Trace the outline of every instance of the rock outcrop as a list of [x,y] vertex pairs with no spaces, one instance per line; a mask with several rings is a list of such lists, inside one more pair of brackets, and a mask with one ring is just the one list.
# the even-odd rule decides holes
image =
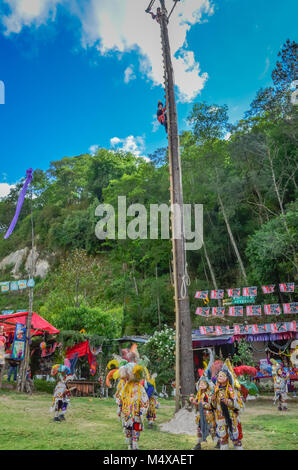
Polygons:
[[48,256],[41,258],[41,256],[35,248],[30,250],[28,248],[24,248],[11,253],[3,259],[0,263],[0,270],[4,269],[8,266],[12,265],[11,274],[15,279],[19,279],[24,276],[24,272],[20,270],[21,266],[24,265],[25,271],[29,274],[31,270],[32,262],[33,260],[34,270],[33,277],[45,277],[48,272],[50,268],[50,262],[49,264]]

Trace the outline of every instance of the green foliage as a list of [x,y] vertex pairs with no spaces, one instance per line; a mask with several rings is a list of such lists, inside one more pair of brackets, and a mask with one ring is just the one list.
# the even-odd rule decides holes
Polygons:
[[175,331],[167,326],[165,325],[162,330],[155,332],[145,345],[144,351],[150,361],[150,370],[157,373],[157,384],[167,384],[175,379],[175,368],[174,370],[175,362]]
[[36,379],[35,377],[34,382],[34,391],[37,392],[42,392],[47,393],[52,395],[54,391],[55,385],[56,387],[56,382],[54,381],[48,381],[40,379]]
[[[58,329],[65,330],[72,330],[77,332],[83,330],[84,330],[89,334],[95,334],[102,337],[111,338],[117,337],[121,335],[122,313],[121,307],[107,310],[104,310],[99,307],[90,308],[85,306],[78,307],[80,308],[70,307],[66,308],[62,316],[58,316],[55,321],[55,324]],[[78,342],[84,341],[82,334],[81,337]]]
[[237,353],[233,355],[232,360],[233,364],[236,366],[242,365],[253,366],[254,364],[253,357],[253,353],[251,348],[248,342],[244,340],[240,340],[237,344]]

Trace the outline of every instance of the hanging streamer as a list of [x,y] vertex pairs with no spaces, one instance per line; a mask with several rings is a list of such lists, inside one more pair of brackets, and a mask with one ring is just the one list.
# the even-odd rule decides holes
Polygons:
[[18,200],[15,214],[13,219],[8,230],[5,235],[4,238],[5,239],[9,238],[14,229],[18,219],[24,200],[28,186],[31,182],[33,177],[32,171],[33,172],[32,168],[28,169],[26,172],[27,177],[23,187],[20,193]]

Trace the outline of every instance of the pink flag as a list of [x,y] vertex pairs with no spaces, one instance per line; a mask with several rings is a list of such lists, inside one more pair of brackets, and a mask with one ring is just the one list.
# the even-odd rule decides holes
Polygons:
[[280,292],[294,292],[295,290],[295,283],[293,282],[289,283],[285,283],[279,284]]
[[228,297],[240,297],[241,293],[241,289],[239,288],[233,288],[231,289],[227,289],[227,293]]
[[278,304],[267,304],[269,305],[264,305],[264,313],[267,315],[280,315],[281,313],[280,305]]
[[263,293],[266,294],[273,293],[275,288],[275,284],[273,285],[268,285],[262,286]]
[[211,299],[223,299],[224,294],[224,290],[211,290]]
[[261,306],[259,305],[253,305],[249,306],[246,306],[246,315],[249,316],[260,316],[262,313]]
[[210,316],[209,315],[210,307],[198,307],[196,310],[195,314],[198,315],[206,317]]
[[234,325],[233,327],[234,331],[234,334],[240,334],[240,326],[238,325]]
[[292,321],[294,322],[289,322],[289,331],[291,331],[295,332],[296,330],[296,321]]
[[218,335],[222,335],[222,328],[219,326],[215,326],[215,334]]
[[228,316],[243,316],[243,306],[230,306]]
[[286,314],[294,314],[298,313],[298,302],[292,302],[294,303],[283,304],[283,313]]
[[244,288],[243,289],[243,296],[257,296],[257,287],[246,287]]
[[208,297],[208,291],[197,291],[195,295],[195,298],[202,299],[207,299]]
[[225,311],[225,307],[212,307],[212,316],[223,317],[224,317]]

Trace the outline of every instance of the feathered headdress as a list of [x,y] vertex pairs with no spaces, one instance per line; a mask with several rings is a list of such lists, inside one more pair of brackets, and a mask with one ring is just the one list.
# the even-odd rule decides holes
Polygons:
[[197,391],[199,388],[199,386],[201,382],[206,382],[209,387],[213,388],[212,375],[212,366],[214,362],[214,358],[215,356],[213,350],[210,348],[208,348],[209,354],[209,362],[207,367],[204,371],[197,383],[196,385]]
[[241,389],[241,386],[234,371],[230,361],[229,359],[226,359],[221,370],[221,372],[223,372],[227,375],[229,382],[233,389],[235,389],[235,388],[239,390]]
[[274,359],[270,359],[272,366],[272,375],[276,375],[279,369],[283,369],[282,363],[278,361],[277,361]]
[[62,378],[64,379],[71,374],[71,371],[69,367],[63,364],[57,364],[53,366],[51,370],[51,374],[52,376],[56,376],[59,373]]

